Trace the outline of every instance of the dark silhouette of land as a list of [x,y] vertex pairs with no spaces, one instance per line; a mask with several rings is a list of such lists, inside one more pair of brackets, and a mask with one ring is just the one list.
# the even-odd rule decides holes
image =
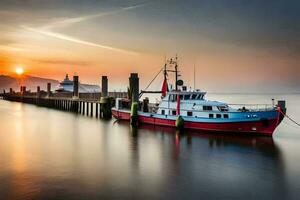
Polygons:
[[11,88],[16,91],[17,91],[20,89],[20,85],[26,85],[28,91],[29,90],[35,91],[37,86],[41,86],[41,90],[46,90],[47,84],[47,83],[51,83],[53,86],[57,86],[59,85],[59,81],[57,80],[31,76],[23,76],[19,78],[5,75],[0,75],[0,92],[1,94],[3,90],[7,91]]

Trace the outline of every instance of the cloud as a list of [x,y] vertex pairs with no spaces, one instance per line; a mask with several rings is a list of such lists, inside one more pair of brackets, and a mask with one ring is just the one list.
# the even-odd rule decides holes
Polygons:
[[0,50],[7,51],[11,51],[16,52],[21,51],[25,51],[25,49],[11,46],[7,45],[0,45]]
[[91,63],[90,62],[82,61],[71,61],[67,60],[53,59],[34,59],[31,61],[36,62],[42,64],[60,65],[66,65],[75,66],[73,65],[80,66],[87,66]]
[[21,28],[25,29],[25,30],[41,34],[50,37],[58,39],[75,43],[88,46],[96,47],[109,50],[120,52],[122,53],[137,54],[137,52],[132,51],[114,47],[97,43],[87,41],[72,37],[72,36],[50,31],[50,29],[61,27],[65,27],[70,25],[92,19],[119,13],[123,11],[127,11],[129,10],[138,8],[146,5],[146,3],[142,4],[141,4],[133,6],[124,7],[117,10],[112,11],[108,12],[89,15],[78,17],[70,18],[50,23],[47,25],[37,28],[35,28],[27,26],[21,26]]
[[40,28],[46,30],[47,30],[55,28],[64,27],[77,23],[97,18],[111,15],[116,14],[121,12],[130,10],[138,8],[146,5],[145,3],[143,4],[141,4],[133,6],[124,7],[117,10],[110,11],[108,12],[100,13],[78,17],[69,18],[58,21],[56,21],[42,27]]
[[58,39],[75,43],[87,46],[96,47],[100,48],[114,51],[123,53],[132,54],[137,54],[137,52],[135,52],[123,49],[113,47],[96,43],[91,42],[79,39],[66,35],[54,32],[47,31],[34,28],[26,26],[20,26],[25,30],[30,31],[36,33],[37,33],[50,37]]

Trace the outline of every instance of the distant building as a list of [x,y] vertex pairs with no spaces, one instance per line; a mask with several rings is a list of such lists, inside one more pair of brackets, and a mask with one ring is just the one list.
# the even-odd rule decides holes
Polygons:
[[[58,92],[73,92],[73,81],[69,79],[68,75],[67,73],[65,78],[61,83],[60,81],[59,88],[55,91]],[[100,86],[96,85],[85,84],[79,83],[79,93],[101,93]]]

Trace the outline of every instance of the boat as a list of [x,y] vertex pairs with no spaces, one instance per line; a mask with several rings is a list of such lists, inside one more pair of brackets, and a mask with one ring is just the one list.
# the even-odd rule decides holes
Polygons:
[[[62,93],[72,93],[74,88],[74,84],[73,80],[70,80],[68,75],[67,73],[64,79],[64,80],[59,83],[58,89],[54,90],[57,92]],[[101,91],[99,86],[97,85],[87,84],[79,83],[79,93],[100,93]]]
[[[218,132],[236,134],[243,134],[272,136],[274,131],[285,117],[286,109],[286,102],[283,100],[278,101],[276,105],[273,98],[271,104],[237,104],[233,105],[218,101],[210,101],[205,98],[206,92],[198,90],[188,91],[186,86],[183,86],[183,81],[178,79],[179,75],[177,58],[168,61],[163,68],[164,79],[161,91],[149,91],[149,93],[161,93],[161,100],[155,104],[150,104],[148,97],[138,102],[137,121],[138,123],[172,127],[183,129],[190,129],[213,132]],[[112,115],[119,120],[132,120],[133,115],[131,107],[133,103],[131,96],[127,99],[121,98],[116,99],[115,105],[112,109]],[[169,90],[169,86],[167,82],[168,72],[175,73],[175,88]],[[175,70],[170,70],[167,66],[174,66]],[[141,96],[148,91],[141,91],[140,96]]]

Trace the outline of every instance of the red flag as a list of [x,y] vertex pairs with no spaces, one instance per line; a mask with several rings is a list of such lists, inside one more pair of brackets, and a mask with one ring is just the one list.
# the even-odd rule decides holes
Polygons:
[[162,96],[165,97],[166,95],[167,90],[168,92],[168,87],[166,79],[164,79],[164,80],[161,91],[162,92]]

